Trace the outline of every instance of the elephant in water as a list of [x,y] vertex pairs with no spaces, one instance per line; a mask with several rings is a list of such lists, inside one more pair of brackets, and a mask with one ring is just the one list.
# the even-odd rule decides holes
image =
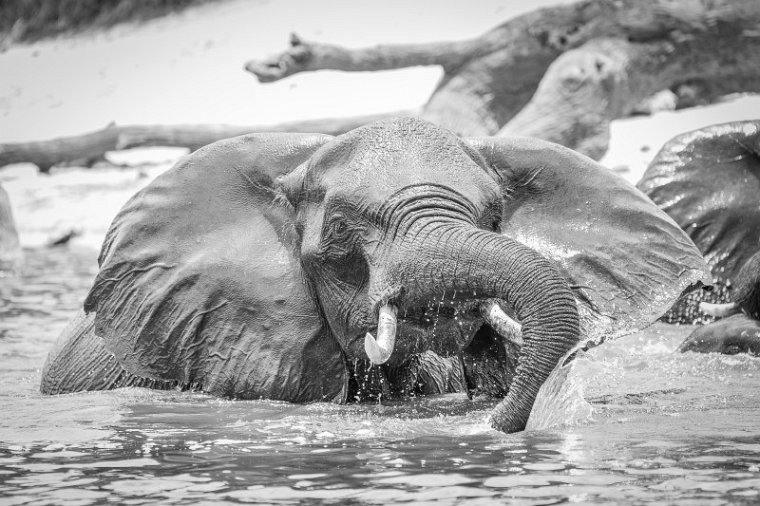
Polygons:
[[[337,137],[309,134],[254,134],[217,142],[190,155],[134,196],[114,219],[99,257],[100,271],[79,315],[60,337],[43,368],[42,392],[57,393],[131,385],[193,389],[231,398],[346,402],[355,398],[368,370],[384,370],[391,384],[412,361],[419,377],[437,370],[457,384],[504,382],[503,400],[494,408],[491,425],[507,433],[524,429],[539,389],[553,370],[580,342],[627,334],[658,319],[683,292],[699,287],[709,273],[699,252],[683,232],[638,190],[591,160],[557,144],[522,138],[462,138],[420,119],[402,118],[370,124]],[[520,348],[493,329],[509,328],[510,317],[522,324]],[[503,364],[503,371],[496,371],[487,364]]]
[[[695,313],[697,306],[694,300],[681,302],[681,314],[689,313],[687,320],[699,319],[704,315],[727,318],[695,330],[680,347],[680,351],[719,352],[731,354],[745,351],[760,356],[760,246],[760,120],[716,125],[684,134],[669,141],[656,156],[637,186],[665,211],[688,233],[705,257],[711,269],[716,290],[698,305],[701,314]],[[692,311],[683,311],[690,302]]]

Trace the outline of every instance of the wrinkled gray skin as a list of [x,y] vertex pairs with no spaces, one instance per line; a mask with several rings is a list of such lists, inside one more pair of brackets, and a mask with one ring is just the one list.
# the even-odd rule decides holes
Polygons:
[[[680,351],[722,352],[726,353],[751,352],[760,349],[760,336],[756,319],[760,319],[760,120],[715,125],[681,135],[668,142],[656,156],[637,186],[666,211],[689,234],[710,265],[715,290],[681,300],[667,317],[672,321],[691,323],[712,320],[711,316],[726,316],[730,317],[694,331],[680,347]],[[697,305],[700,301],[714,303]]]
[[[760,248],[760,120],[715,125],[680,135],[667,142],[653,160],[637,186],[672,218],[688,234],[705,258],[710,267],[714,289],[710,292],[697,292],[696,302],[725,303],[731,301],[739,270]],[[692,323],[701,321],[704,316],[693,301],[680,302],[669,316],[672,322]]]
[[0,185],[0,272],[16,270],[20,265],[22,261],[22,253],[12,213],[10,202],[6,192]]
[[[519,138],[462,139],[425,121],[404,118],[371,124],[338,137],[304,134],[258,134],[222,141],[195,152],[133,197],[115,218],[100,254],[100,271],[80,315],[62,335],[43,369],[42,392],[53,393],[131,385],[187,388],[235,398],[270,398],[296,402],[361,400],[364,388],[386,395],[471,390],[505,397],[493,410],[492,426],[506,432],[523,430],[541,385],[561,360],[583,340],[623,334],[653,322],[682,293],[702,283],[707,269],[697,250],[681,230],[638,191],[586,157],[551,143]],[[377,327],[379,308],[386,304],[398,310],[397,338],[390,359],[382,366],[370,366],[364,351],[364,335]],[[480,310],[482,302],[495,301],[521,324],[523,345],[518,351],[487,324]]]

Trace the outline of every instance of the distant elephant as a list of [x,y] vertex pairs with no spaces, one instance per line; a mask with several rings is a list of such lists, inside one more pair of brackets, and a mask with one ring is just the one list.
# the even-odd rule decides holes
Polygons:
[[22,251],[20,246],[10,203],[7,192],[0,185],[0,272],[16,270],[21,264],[22,260]]
[[[190,155],[133,197],[113,220],[99,259],[100,271],[84,304],[84,313],[61,335],[44,368],[41,389],[45,394],[133,385],[198,389],[214,395],[251,399],[264,398],[296,402],[353,400],[368,370],[384,369],[391,378],[395,369],[432,351],[476,374],[479,364],[509,362],[498,329],[513,316],[522,326],[520,353],[510,379],[505,397],[492,413],[491,425],[506,432],[523,430],[540,387],[560,361],[583,340],[619,336],[647,325],[660,316],[682,293],[702,284],[708,274],[703,258],[685,234],[638,190],[591,160],[557,144],[522,138],[462,138],[420,119],[402,118],[370,124],[337,137],[309,134],[252,134],[215,143]],[[489,382],[488,375],[460,378],[451,381]]]
[[667,143],[657,155],[637,186],[666,212],[688,233],[705,257],[711,269],[716,289],[697,306],[693,297],[679,304],[680,314],[675,316],[689,322],[700,319],[705,315],[716,317],[732,317],[696,330],[681,346],[682,351],[720,351],[726,353],[745,351],[756,353],[760,350],[760,259],[760,120],[716,125],[680,135]]

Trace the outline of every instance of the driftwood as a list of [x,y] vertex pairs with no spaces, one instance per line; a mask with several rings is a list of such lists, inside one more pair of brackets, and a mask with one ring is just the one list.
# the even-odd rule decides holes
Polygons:
[[249,61],[245,67],[263,82],[271,82],[299,72],[326,69],[350,71],[382,70],[418,65],[442,65],[444,75],[420,116],[464,135],[531,135],[560,143],[599,159],[607,149],[610,120],[634,113],[648,96],[671,88],[681,107],[710,101],[729,92],[760,92],[760,3],[756,0],[719,0],[711,3],[698,0],[588,0],[569,5],[550,7],[519,16],[474,39],[458,42],[380,46],[362,49],[348,49],[337,46],[304,41],[297,36],[291,37],[291,47],[281,54],[262,61]]
[[[37,165],[42,172],[47,172],[52,166],[75,162],[86,167],[102,159],[107,152],[142,147],[160,146],[167,147],[186,147],[192,151],[218,140],[250,133],[275,131],[284,132],[316,132],[337,135],[387,115],[370,115],[357,117],[300,121],[267,126],[197,125],[137,125],[119,126],[112,124],[103,129],[85,134],[42,141],[0,144],[0,167],[14,163],[32,163]],[[398,114],[410,115],[409,111]]]
[[[652,109],[652,96],[669,89],[674,109],[709,102],[729,93],[760,91],[760,1],[751,0],[587,0],[577,3],[541,9],[515,18],[474,39],[457,42],[379,46],[357,50],[307,41],[292,35],[289,50],[262,61],[250,60],[245,67],[263,82],[275,81],[299,72],[327,69],[350,71],[384,70],[419,65],[441,65],[445,74],[419,116],[465,136],[526,134],[563,144],[598,159],[606,152],[611,120]],[[337,134],[386,115],[333,119],[253,127],[209,126],[114,126],[86,135],[36,143],[0,144],[0,165],[26,161],[38,164],[42,170],[63,162],[98,160],[108,150],[142,146],[184,146],[192,149],[225,137],[260,131],[298,131]]]

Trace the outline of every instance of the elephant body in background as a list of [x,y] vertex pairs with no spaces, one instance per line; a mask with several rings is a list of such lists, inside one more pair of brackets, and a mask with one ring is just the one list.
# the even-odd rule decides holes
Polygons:
[[0,272],[8,270],[12,271],[20,266],[22,259],[22,253],[14,221],[10,203],[8,196],[5,190],[0,185]]
[[760,334],[757,321],[760,317],[760,120],[716,125],[680,135],[667,143],[650,164],[638,187],[675,220],[689,235],[705,257],[713,275],[714,292],[694,293],[678,303],[670,319],[689,323],[704,320],[710,321],[712,316],[731,316],[726,319],[696,330],[681,346],[682,351],[719,351],[725,353],[747,352],[760,354]]
[[[232,398],[268,398],[296,402],[353,400],[369,389],[399,395],[411,383],[419,394],[466,389],[505,397],[492,413],[492,426],[510,433],[524,428],[540,386],[558,364],[582,341],[599,341],[634,331],[656,320],[682,293],[700,285],[708,273],[702,257],[685,234],[635,188],[586,157],[555,144],[522,138],[460,139],[448,131],[418,119],[402,118],[370,124],[337,137],[306,134],[257,134],[221,141],[190,155],[133,197],[113,220],[99,259],[100,271],[84,304],[84,313],[61,335],[43,370],[42,391],[48,393],[110,388],[127,384],[194,389]],[[511,316],[522,325],[520,348],[498,331]],[[390,385],[369,385],[378,374],[391,379]]]

